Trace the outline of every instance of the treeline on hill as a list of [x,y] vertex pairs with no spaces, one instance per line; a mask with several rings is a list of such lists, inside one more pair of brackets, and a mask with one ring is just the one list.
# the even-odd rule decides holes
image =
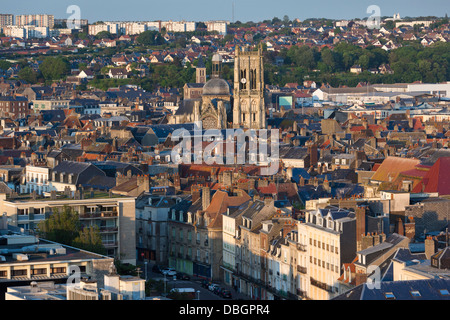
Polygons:
[[[265,51],[265,80],[267,84],[278,84],[283,86],[287,83],[300,82],[306,77],[321,84],[326,82],[335,87],[340,85],[355,86],[360,82],[381,83],[401,83],[419,81],[431,83],[446,81],[450,80],[450,43],[439,42],[426,48],[419,43],[413,43],[388,52],[375,46],[369,46],[365,48],[346,43],[340,43],[333,50],[325,46],[321,49],[307,46],[293,46],[288,49],[283,49],[277,54],[269,51]],[[377,69],[384,64],[389,64],[394,74],[373,74],[368,70]],[[350,68],[355,65],[360,65],[364,72],[357,74],[350,73]],[[276,56],[281,56],[285,62],[280,66],[275,65]]]
[[[438,42],[428,47],[423,47],[419,42],[413,42],[397,49],[389,51],[373,46],[369,46],[365,48],[346,43],[341,43],[331,49],[327,47],[320,48],[303,45],[284,48],[279,52],[264,50],[265,66],[265,80],[267,84],[283,86],[287,83],[301,83],[306,79],[312,80],[319,84],[329,84],[334,87],[342,85],[353,87],[360,82],[381,83],[408,83],[416,81],[431,83],[446,81],[450,81],[450,43]],[[90,86],[103,90],[123,84],[134,84],[139,85],[146,90],[152,90],[160,86],[167,87],[182,88],[184,84],[195,81],[195,67],[188,63],[185,68],[176,57],[175,62],[155,65],[149,64],[149,76],[141,77],[134,75],[128,79],[109,79],[104,73],[88,83]],[[50,83],[54,81],[63,79],[70,74],[70,62],[68,57],[60,56],[41,57],[38,71],[33,70],[24,59],[20,61],[21,69],[18,75],[19,79],[24,80],[32,84],[40,82]],[[143,45],[157,45],[160,40],[157,33],[146,33],[141,40]],[[222,77],[227,80],[233,80],[233,64],[223,64]],[[389,64],[394,74],[372,74],[369,69],[377,69],[384,64]],[[98,54],[110,56],[120,52],[111,48],[107,48]],[[350,68],[354,65],[360,65],[364,71],[359,74],[350,73]],[[211,70],[211,62],[210,57],[206,62],[207,70]],[[283,59],[283,64],[276,64],[279,57]],[[4,62],[1,69],[6,69],[10,66]]]

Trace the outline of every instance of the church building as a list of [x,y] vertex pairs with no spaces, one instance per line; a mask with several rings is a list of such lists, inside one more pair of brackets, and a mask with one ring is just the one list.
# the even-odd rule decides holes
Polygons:
[[[266,120],[264,100],[264,78],[262,49],[260,45],[256,51],[243,50],[236,46],[234,73],[234,91],[230,86],[228,82],[221,78],[222,62],[222,57],[217,53],[212,56],[212,71],[210,79],[206,83],[188,84],[184,86],[184,99],[180,101],[178,109],[170,119],[170,123],[178,124],[202,121],[203,129],[216,129],[239,128],[259,129],[266,128]],[[200,60],[196,70],[197,82],[206,80],[206,69]],[[201,96],[194,95],[186,90],[194,88],[202,89]]]

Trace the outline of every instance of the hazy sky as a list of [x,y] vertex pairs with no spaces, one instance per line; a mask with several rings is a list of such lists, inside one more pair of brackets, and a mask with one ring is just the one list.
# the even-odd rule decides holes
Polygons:
[[398,12],[402,17],[409,16],[443,16],[450,11],[450,0],[340,0],[249,0],[108,0],[5,0],[1,0],[0,13],[24,14],[39,13],[55,14],[55,18],[68,18],[67,8],[71,5],[78,5],[81,10],[81,18],[93,22],[101,20],[125,20],[130,21],[137,20],[190,20],[195,21],[218,20],[232,20],[232,5],[234,1],[234,18],[243,22],[270,19],[276,16],[282,19],[284,15],[288,15],[290,19],[323,18],[339,19],[364,18],[372,15],[366,11],[370,5],[376,5],[380,7],[382,16],[391,16]]

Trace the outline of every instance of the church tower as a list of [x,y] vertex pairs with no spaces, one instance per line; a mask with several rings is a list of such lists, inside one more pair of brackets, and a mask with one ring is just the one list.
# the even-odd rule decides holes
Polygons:
[[250,51],[247,49],[242,50],[237,46],[235,50],[234,75],[234,95],[233,118],[233,128],[266,129],[266,119],[264,97],[264,75],[263,64],[262,47],[260,44],[257,51]]
[[206,67],[203,60],[202,56],[200,55],[197,66],[196,67],[196,83],[202,84],[206,83]]

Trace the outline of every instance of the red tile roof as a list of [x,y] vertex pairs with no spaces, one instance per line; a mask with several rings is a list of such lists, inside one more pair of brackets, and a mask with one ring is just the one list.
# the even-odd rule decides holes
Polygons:
[[429,171],[427,175],[424,177],[423,182],[425,185],[425,192],[437,192],[441,195],[450,195],[450,157],[440,157],[437,161],[432,167]]

